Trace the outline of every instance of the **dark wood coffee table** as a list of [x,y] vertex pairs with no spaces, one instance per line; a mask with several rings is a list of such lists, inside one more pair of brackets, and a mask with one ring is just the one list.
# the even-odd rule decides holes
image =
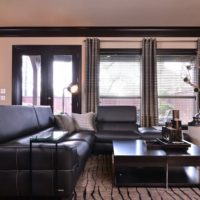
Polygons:
[[159,186],[168,188],[168,186],[196,186],[200,184],[200,180],[198,166],[200,166],[200,148],[192,143],[188,149],[184,150],[178,149],[165,150],[158,148],[147,148],[146,142],[143,140],[127,140],[121,141],[115,140],[117,141],[113,141],[113,155],[112,159],[113,165],[113,179],[114,183],[118,186],[151,186],[155,187]]

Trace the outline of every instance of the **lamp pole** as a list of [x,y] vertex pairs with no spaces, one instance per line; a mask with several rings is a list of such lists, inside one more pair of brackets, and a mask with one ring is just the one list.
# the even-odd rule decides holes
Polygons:
[[65,102],[65,90],[67,89],[72,95],[77,93],[78,91],[78,85],[77,84],[73,84],[71,83],[68,87],[64,87],[63,89],[62,100],[62,112],[64,115],[64,110],[65,104],[64,106]]
[[68,88],[66,87],[63,88],[62,101],[62,112],[64,115],[64,110],[65,96],[65,90]]

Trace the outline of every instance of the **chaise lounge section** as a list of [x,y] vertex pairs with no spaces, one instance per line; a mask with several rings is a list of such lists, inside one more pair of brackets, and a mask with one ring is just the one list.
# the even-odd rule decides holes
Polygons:
[[111,154],[113,151],[112,141],[115,140],[129,140],[142,139],[149,140],[162,137],[161,131],[154,129],[156,128],[139,127],[137,123],[137,111],[135,106],[98,106],[97,111],[96,122],[96,126],[97,130],[95,136],[94,152],[97,153],[107,153]]
[[140,139],[141,137],[139,133],[138,128],[136,114],[136,107],[134,106],[98,106],[97,111],[96,122],[96,126],[97,130],[95,136],[94,152],[97,153],[112,153],[113,149],[112,145],[112,141],[118,139],[118,140],[131,139]]

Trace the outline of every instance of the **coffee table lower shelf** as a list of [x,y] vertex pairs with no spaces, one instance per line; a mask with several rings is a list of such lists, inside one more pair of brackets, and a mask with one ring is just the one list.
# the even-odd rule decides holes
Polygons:
[[113,177],[114,183],[118,186],[138,186],[159,187],[159,186],[168,188],[170,186],[179,186],[183,187],[188,186],[200,186],[200,176],[199,172],[200,160],[200,147],[191,143],[188,149],[179,151],[177,150],[159,149],[161,148],[154,149],[148,148],[146,142],[143,140],[113,140],[113,154],[112,158],[113,170]]
[[[166,168],[160,167],[144,167],[140,168],[134,167],[130,167],[132,168],[119,169],[115,169],[115,176],[113,173],[114,183],[117,186],[121,186],[150,187],[166,187]],[[173,167],[168,170],[168,186],[172,187],[173,186],[179,186],[183,187],[194,186],[199,186],[200,182],[200,176],[198,167]]]

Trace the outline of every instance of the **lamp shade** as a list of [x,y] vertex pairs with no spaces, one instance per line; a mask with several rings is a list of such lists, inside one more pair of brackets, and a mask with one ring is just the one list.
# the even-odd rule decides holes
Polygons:
[[65,99],[65,92],[66,88],[71,94],[77,94],[79,89],[78,84],[71,83],[69,86],[63,88],[62,104],[62,113],[64,113],[65,101],[64,103]]
[[70,93],[74,94],[78,93],[78,88],[79,90],[78,85],[79,84],[70,84],[67,88],[67,89]]

